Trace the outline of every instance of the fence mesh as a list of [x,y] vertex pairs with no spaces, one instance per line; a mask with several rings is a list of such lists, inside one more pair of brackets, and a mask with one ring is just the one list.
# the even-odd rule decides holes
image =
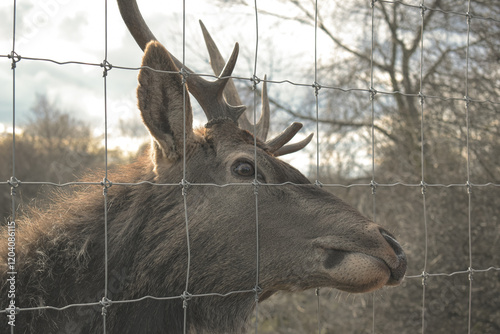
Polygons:
[[[16,50],[17,2],[13,1],[11,8],[13,20],[12,35],[12,50],[0,57],[10,60],[12,79],[12,176],[5,184],[10,187],[12,206],[11,222],[16,222],[16,193],[20,187],[31,185],[45,185],[59,187],[68,187],[74,185],[84,185],[102,188],[105,232],[104,275],[104,293],[101,299],[90,303],[72,304],[61,307],[47,306],[32,308],[16,307],[15,313],[42,310],[64,311],[70,308],[101,307],[105,334],[107,312],[113,304],[132,303],[147,299],[158,300],[181,300],[184,311],[184,333],[189,329],[186,311],[192,299],[213,296],[225,297],[241,293],[254,293],[256,302],[254,328],[255,333],[259,333],[260,316],[259,309],[259,262],[260,256],[259,239],[259,183],[256,176],[255,182],[251,184],[203,184],[190,182],[186,177],[186,157],[184,153],[184,176],[180,183],[160,184],[146,181],[125,183],[112,181],[108,174],[108,116],[107,79],[117,71],[138,71],[140,67],[132,68],[112,63],[108,56],[108,21],[107,9],[110,4],[104,3],[105,20],[104,37],[104,61],[98,63],[38,58],[18,54]],[[289,85],[310,89],[315,99],[316,149],[316,185],[326,188],[354,188],[359,187],[369,189],[372,195],[372,219],[377,222],[377,202],[384,200],[378,189],[404,187],[410,189],[420,189],[423,220],[421,224],[424,231],[424,259],[421,273],[411,272],[404,278],[408,281],[422,280],[420,321],[422,334],[427,332],[426,322],[429,301],[427,297],[432,278],[440,277],[467,276],[469,282],[467,312],[467,333],[474,332],[472,314],[475,283],[474,276],[479,273],[490,273],[492,280],[498,279],[495,273],[500,271],[498,264],[492,262],[489,267],[477,268],[473,256],[474,240],[471,229],[474,222],[472,192],[476,189],[500,187],[495,181],[479,183],[474,183],[470,170],[471,156],[469,144],[471,104],[488,104],[497,109],[500,104],[497,96],[490,99],[476,99],[470,95],[469,86],[470,58],[469,49],[471,28],[474,21],[481,20],[500,22],[500,18],[472,15],[471,0],[467,4],[467,12],[428,7],[424,0],[418,4],[402,1],[366,1],[366,6],[371,6],[371,54],[370,87],[354,88],[323,85],[318,70],[317,40],[318,28],[318,0],[314,4],[314,82],[299,82],[288,80],[265,80],[268,84]],[[103,72],[104,157],[104,173],[102,181],[61,183],[46,181],[27,181],[17,179],[16,175],[16,122],[17,118],[16,101],[23,98],[16,91],[16,70],[31,62],[48,62],[61,66],[79,65],[102,68]],[[185,227],[188,251],[185,291],[179,296],[149,296],[128,300],[112,300],[108,297],[110,274],[108,270],[108,188],[113,187],[132,187],[148,183],[156,187],[181,187],[184,206]],[[191,187],[253,187],[255,198],[255,216],[256,270],[255,285],[239,291],[232,291],[222,294],[208,291],[203,294],[191,294],[189,284],[190,272],[190,204],[189,191]],[[323,91],[354,92],[364,94],[370,102],[371,116],[371,182],[343,184],[322,182],[321,167],[320,105]],[[391,6],[404,6],[421,12],[419,92],[385,91],[377,88],[377,77],[374,64],[375,42],[377,38],[375,12],[381,3]],[[385,97],[402,96],[420,99],[420,151],[421,168],[420,183],[395,182],[391,183],[377,183],[376,107],[380,96]],[[427,123],[426,116],[426,104],[431,100],[454,101],[463,105],[466,133],[465,159],[466,163],[466,180],[462,183],[429,183],[425,168]],[[468,233],[468,263],[462,263],[463,270],[450,272],[429,272],[428,258],[429,238],[429,205],[428,190],[436,188],[467,191],[468,203],[467,215]],[[425,91],[424,82],[425,51],[426,17],[432,11],[439,12],[451,20],[462,20],[467,28],[466,52],[464,70],[463,97],[445,96],[436,96],[431,92]],[[259,51],[259,21],[260,13],[257,0],[254,1],[255,18],[255,45],[253,71],[250,78],[233,77],[234,80],[250,81],[253,85],[254,125],[256,121],[258,99],[258,87],[265,79],[258,77]],[[322,292],[318,287],[315,292],[318,333],[324,333],[326,320],[320,317]],[[377,294],[373,293],[371,298],[372,316],[372,333],[377,332]],[[186,55],[186,41],[183,37],[183,63]],[[183,18],[185,36],[186,9],[184,5]],[[15,266],[11,266],[9,274],[16,275]],[[0,313],[9,315],[11,310],[7,308]],[[255,143],[255,161],[257,161],[257,144]],[[266,186],[283,186],[283,184],[267,184]],[[11,333],[15,333],[15,327],[11,327]],[[202,74],[208,77],[216,77],[209,74]]]

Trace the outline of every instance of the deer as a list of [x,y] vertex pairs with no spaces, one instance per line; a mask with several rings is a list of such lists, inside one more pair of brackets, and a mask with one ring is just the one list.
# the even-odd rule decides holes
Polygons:
[[[302,125],[296,122],[273,138],[267,139],[269,127],[269,102],[265,79],[262,88],[262,115],[255,125],[248,120],[231,76],[238,56],[238,43],[226,63],[203,23],[202,28],[216,77],[215,81],[204,79],[179,61],[155,38],[145,22],[134,0],[117,0],[125,24],[144,53],[138,77],[137,100],[143,122],[151,137],[151,147],[134,162],[109,171],[108,178],[98,188],[90,185],[69,194],[54,195],[54,203],[47,209],[33,209],[16,220],[15,333],[28,333],[244,333],[256,305],[267,300],[278,291],[294,292],[323,287],[333,288],[352,293],[362,293],[400,284],[406,272],[407,258],[401,246],[392,234],[316,183],[312,183],[298,170],[281,160],[280,156],[301,150],[310,142],[311,135],[298,143],[289,144]],[[2,263],[1,309],[11,311],[8,296],[12,281],[7,264],[7,237],[1,237]],[[198,101],[207,118],[206,126],[194,129],[190,95]],[[10,332],[11,327],[5,320],[0,327],[2,333]],[[94,180],[101,171],[82,180]]]

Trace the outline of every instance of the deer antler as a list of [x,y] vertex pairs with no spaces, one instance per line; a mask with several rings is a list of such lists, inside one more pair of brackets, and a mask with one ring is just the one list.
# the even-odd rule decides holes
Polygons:
[[[202,21],[199,21],[210,58],[210,63],[214,72],[214,74],[219,75],[225,64],[225,62],[217,46]],[[264,82],[263,93],[261,102],[262,106],[262,111],[259,120],[255,126],[256,136],[260,139],[265,141],[269,130],[270,118],[269,100],[267,99],[267,95],[265,77]],[[232,79],[230,79],[224,90],[224,96],[228,103],[235,105],[241,105],[242,103],[237,90]],[[250,132],[254,132],[254,125],[250,123],[245,113],[240,116],[239,123],[240,128],[244,129]]]
[[[295,135],[301,129],[303,124],[295,122],[279,135],[272,139],[266,142],[272,153],[276,156],[280,156],[298,151],[305,147],[312,140],[313,133],[301,141],[294,144],[286,145]],[[270,112],[269,101],[267,93],[266,75],[264,78],[261,99],[262,110],[260,118],[255,126],[256,130],[256,136],[260,139],[265,141],[268,133],[270,120]],[[217,46],[202,21],[200,20],[200,24],[208,51],[210,56],[210,62],[213,70],[216,75],[222,70],[225,62]],[[224,96],[229,103],[241,105],[242,103],[233,81],[230,79],[224,90]],[[244,112],[239,119],[241,128],[253,133],[254,127],[248,120]]]
[[[201,21],[200,23],[210,56],[212,67],[218,78],[215,82],[205,80],[190,69],[170,53],[169,54],[177,67],[182,70],[190,92],[198,101],[207,116],[208,121],[207,126],[219,120],[230,119],[244,129],[253,132],[254,127],[248,120],[244,112],[246,107],[241,104],[241,100],[234,84],[230,77],[235,66],[240,46],[236,43],[228,62],[225,62],[212,38]],[[145,22],[135,0],[118,0],[121,16],[138,45],[144,50],[149,42],[157,40]],[[295,152],[303,148],[311,141],[313,134],[298,143],[286,145],[303,125],[299,123],[294,123],[283,132],[274,138],[266,142],[275,157]],[[262,140],[266,140],[269,128],[270,111],[267,93],[267,85],[265,76],[262,91],[262,111],[260,119],[255,126],[257,130],[255,135]]]
[[[209,123],[222,119],[230,119],[237,124],[241,114],[245,111],[246,107],[241,105],[237,106],[233,106],[227,103],[223,96],[224,89],[227,84],[236,63],[239,47],[236,43],[230,58],[224,67],[216,81],[207,81],[202,78],[169,53],[176,66],[183,71],[189,89],[191,93],[198,101],[207,116]],[[145,22],[135,0],[119,0],[118,3],[121,15],[124,21],[135,40],[142,50],[145,50],[146,46],[150,41],[157,40]]]

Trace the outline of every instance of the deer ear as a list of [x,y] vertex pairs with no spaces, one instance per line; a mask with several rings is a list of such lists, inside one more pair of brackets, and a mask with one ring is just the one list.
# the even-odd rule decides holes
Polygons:
[[[152,41],[147,45],[142,63],[143,68],[141,69],[138,77],[139,85],[137,90],[139,107],[143,120],[153,139],[153,154],[156,163],[160,159],[176,160],[182,158],[185,137],[187,144],[193,142],[192,111],[188,93],[184,91],[184,87],[179,72],[167,50],[158,41]],[[157,72],[153,70],[169,71],[174,73]],[[184,129],[187,134],[184,136]]]

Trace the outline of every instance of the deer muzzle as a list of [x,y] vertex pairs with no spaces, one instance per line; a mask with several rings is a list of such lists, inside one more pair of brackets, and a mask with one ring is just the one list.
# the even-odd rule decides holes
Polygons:
[[313,245],[320,251],[320,261],[330,277],[332,287],[349,292],[369,292],[385,286],[392,286],[399,285],[403,279],[407,268],[407,261],[406,256],[400,244],[390,233],[374,224],[370,224],[357,234],[354,230],[349,236],[340,236],[336,235],[321,237],[314,240]]

